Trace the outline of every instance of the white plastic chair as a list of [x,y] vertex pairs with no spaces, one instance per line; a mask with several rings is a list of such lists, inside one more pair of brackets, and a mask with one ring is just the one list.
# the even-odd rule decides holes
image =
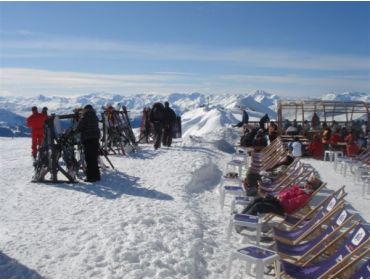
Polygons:
[[229,259],[228,265],[225,278],[230,278],[231,270],[234,260],[237,259],[246,261],[248,270],[247,273],[251,275],[252,265],[254,265],[255,269],[255,279],[264,279],[264,269],[269,265],[274,263],[275,267],[275,277],[279,279],[280,277],[280,266],[279,257],[277,253],[273,251],[263,248],[251,245],[231,252]]
[[249,229],[255,230],[256,234],[256,239],[255,241],[257,245],[259,245],[261,237],[262,225],[262,221],[260,217],[247,214],[233,214],[235,215],[231,215],[227,229],[227,241],[230,241],[231,236],[233,231],[235,228],[235,226],[239,226],[248,228]]
[[219,193],[220,191],[220,205],[222,210],[225,202],[225,198],[227,194],[235,196],[241,196],[245,195],[245,192],[242,186],[242,181],[239,177],[231,178],[227,178],[223,176],[220,186]]

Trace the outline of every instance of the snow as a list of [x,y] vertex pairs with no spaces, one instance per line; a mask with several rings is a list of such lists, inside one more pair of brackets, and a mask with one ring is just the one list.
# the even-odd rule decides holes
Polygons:
[[[229,208],[220,209],[218,187],[226,162],[230,160],[233,149],[232,144],[238,138],[238,131],[230,128],[222,131],[219,123],[226,118],[225,111],[211,110],[188,118],[187,136],[174,142],[173,147],[154,150],[151,145],[140,145],[141,149],[128,157],[109,156],[117,169],[103,171],[102,181],[94,184],[81,182],[76,184],[31,183],[33,169],[30,154],[30,138],[0,138],[1,151],[0,196],[1,207],[0,219],[0,271],[8,278],[185,278],[224,278],[229,254],[233,248],[242,246],[235,237],[229,244],[225,232],[229,216]],[[362,188],[349,177],[345,178],[333,171],[333,165],[327,162],[303,159],[317,170],[330,189],[336,189],[345,184],[348,194],[346,198],[353,211],[358,213],[369,222],[368,198],[361,196]],[[235,269],[231,277],[245,277],[240,270]],[[208,119],[201,129],[195,126]],[[204,134],[194,133],[203,129]]]
[[[182,116],[183,139],[175,140],[172,147],[154,150],[152,145],[140,145],[140,150],[126,157],[109,156],[116,169],[103,171],[102,180],[95,184],[81,182],[74,184],[30,183],[33,173],[30,138],[0,138],[0,206],[0,277],[5,278],[219,278],[224,278],[228,259],[231,250],[242,246],[235,237],[229,244],[226,240],[226,229],[230,215],[229,208],[220,209],[218,186],[226,165],[235,150],[233,146],[239,139],[240,131],[229,126],[241,120],[241,107],[246,106],[251,97],[229,96],[209,98],[210,106],[200,107],[207,99],[197,92],[192,95],[173,94],[170,99],[184,112]],[[370,220],[368,208],[369,196],[363,196],[361,183],[355,183],[352,177],[345,177],[334,171],[332,163],[308,159],[302,159],[317,170],[329,189],[335,190],[345,184],[348,194],[346,198],[351,211],[358,214],[366,221]],[[122,101],[118,95],[100,97],[96,93],[72,100],[65,98],[56,99],[39,96],[43,106],[66,112],[80,103],[105,104],[110,100]],[[0,98],[0,106],[16,109],[21,112],[34,103],[32,99]],[[255,95],[261,103],[258,112],[246,107],[252,121],[259,119],[263,113],[263,103],[270,107],[273,103],[263,97],[270,97],[275,102],[275,96],[256,91]],[[142,106],[158,100],[158,95],[134,96],[127,103],[142,110]],[[246,277],[242,268],[232,273],[233,278]]]

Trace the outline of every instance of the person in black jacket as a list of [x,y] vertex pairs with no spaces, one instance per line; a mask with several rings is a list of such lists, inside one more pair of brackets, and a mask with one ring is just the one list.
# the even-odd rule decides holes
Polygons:
[[82,117],[77,124],[75,130],[76,132],[80,132],[81,136],[81,141],[83,145],[85,155],[86,167],[86,182],[94,182],[99,181],[101,177],[99,168],[98,163],[98,158],[99,144],[100,132],[98,124],[98,119],[95,111],[91,105],[86,105],[84,108]]
[[170,147],[172,143],[172,133],[174,125],[176,121],[176,114],[173,109],[172,110],[169,106],[169,104],[166,100],[165,105],[164,111],[163,128],[163,136],[162,143],[165,147],[166,146]]
[[150,113],[150,121],[153,123],[154,127],[154,149],[158,149],[160,147],[161,143],[163,125],[164,115],[164,107],[162,103],[158,102],[154,104]]
[[264,132],[265,130],[265,123],[270,122],[270,118],[269,118],[268,114],[266,114],[260,119],[259,124],[261,130],[262,128]]

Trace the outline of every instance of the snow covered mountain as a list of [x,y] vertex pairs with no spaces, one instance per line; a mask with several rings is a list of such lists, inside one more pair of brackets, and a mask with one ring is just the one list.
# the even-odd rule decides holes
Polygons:
[[26,118],[23,117],[13,113],[7,110],[3,109],[0,108],[0,136],[12,137],[15,133],[18,136],[29,136],[29,130],[26,125]]
[[[98,109],[109,104],[116,106],[119,104],[124,105],[130,110],[141,110],[146,106],[150,106],[154,103],[160,101],[160,102],[169,101],[172,107],[180,114],[186,111],[203,106],[207,104],[214,106],[219,105],[225,107],[231,104],[241,102],[241,105],[248,107],[252,110],[256,111],[267,108],[275,111],[274,105],[278,99],[276,96],[262,91],[257,91],[252,93],[243,95],[206,95],[199,93],[193,93],[189,94],[181,93],[173,93],[169,95],[137,94],[138,95],[125,96],[109,93],[93,93],[81,96],[68,98],[58,96],[48,97],[41,95],[34,97],[8,97],[0,97],[0,108],[11,111],[20,115],[27,116],[30,111],[30,107],[34,105],[41,107],[47,106],[51,112],[60,113],[68,113],[75,108],[83,106],[87,104],[91,104]],[[247,100],[251,100],[252,104],[248,104]],[[254,108],[259,105],[259,108]]]
[[8,130],[5,134],[0,132],[0,136],[11,135],[10,130],[14,130],[16,125],[24,125],[24,121],[19,121],[23,118],[29,116],[31,107],[35,105],[41,108],[45,106],[49,108],[49,113],[63,114],[70,113],[76,108],[91,104],[100,112],[105,105],[110,104],[117,107],[123,105],[127,107],[133,122],[133,127],[138,127],[140,123],[142,111],[144,107],[150,107],[154,103],[168,101],[179,116],[180,115],[206,106],[210,109],[221,109],[228,110],[230,114],[235,114],[235,116],[230,116],[230,120],[222,123],[222,126],[228,125],[237,121],[240,117],[240,108],[245,108],[249,113],[252,119],[258,120],[263,114],[268,113],[272,118],[276,118],[275,107],[278,97],[263,91],[257,91],[249,94],[241,95],[206,95],[199,93],[186,94],[184,93],[173,93],[169,95],[137,94],[139,95],[124,96],[110,93],[93,93],[86,95],[71,98],[55,96],[56,97],[49,97],[42,95],[35,97],[0,97],[0,108],[4,112],[8,112],[6,117],[5,113],[0,115],[0,125],[3,129]]
[[337,94],[333,93],[326,94],[322,96],[322,100],[339,101],[359,101],[370,102],[370,94],[366,93],[352,92],[343,92],[345,93],[341,93]]
[[[281,99],[279,96],[260,90],[244,94],[205,95],[197,92],[189,94],[181,93],[174,93],[166,95],[141,94],[126,96],[116,94],[101,92],[70,98],[57,96],[49,97],[42,95],[35,97],[26,97],[12,96],[0,97],[0,108],[2,112],[0,115],[0,136],[8,136],[12,135],[11,131],[15,129],[16,125],[21,127],[26,134],[27,129],[24,125],[24,118],[30,114],[31,106],[37,105],[40,109],[45,106],[49,108],[49,113],[63,114],[70,113],[76,108],[91,104],[100,112],[105,105],[110,104],[117,107],[124,105],[128,108],[133,126],[138,127],[140,123],[142,111],[144,107],[150,107],[153,103],[168,101],[174,109],[178,115],[183,115],[183,123],[186,129],[186,122],[190,120],[191,124],[197,120],[202,120],[197,126],[200,131],[206,131],[206,128],[202,129],[201,124],[206,124],[210,121],[215,121],[215,113],[219,114],[223,111],[222,116],[218,115],[220,127],[224,127],[236,122],[241,119],[241,109],[245,109],[249,113],[250,119],[255,121],[260,119],[265,113],[269,114],[271,119],[276,119],[277,102]],[[340,100],[344,101],[353,100],[360,100],[369,102],[370,98],[369,94],[363,93],[350,93],[346,93],[334,94],[332,93],[322,96],[322,100]],[[199,110],[199,108],[205,108],[208,110]]]

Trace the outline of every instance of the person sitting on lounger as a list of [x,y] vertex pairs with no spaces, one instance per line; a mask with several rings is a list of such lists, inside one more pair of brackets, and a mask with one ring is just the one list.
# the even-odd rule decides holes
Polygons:
[[256,196],[258,193],[258,189],[259,181],[273,183],[275,179],[279,177],[294,160],[293,156],[287,155],[286,157],[271,168],[261,172],[259,172],[258,168],[253,167],[253,165],[249,167],[246,178],[243,181],[243,186],[246,192],[246,196]]
[[311,195],[315,190],[319,188],[322,182],[314,176],[311,176],[307,181],[303,189],[297,185],[294,185],[288,188],[281,191],[273,196],[269,195],[262,197],[257,198],[248,205],[242,212],[244,214],[256,215],[266,213],[275,213],[282,216],[286,213],[290,214],[304,205],[309,199]]

